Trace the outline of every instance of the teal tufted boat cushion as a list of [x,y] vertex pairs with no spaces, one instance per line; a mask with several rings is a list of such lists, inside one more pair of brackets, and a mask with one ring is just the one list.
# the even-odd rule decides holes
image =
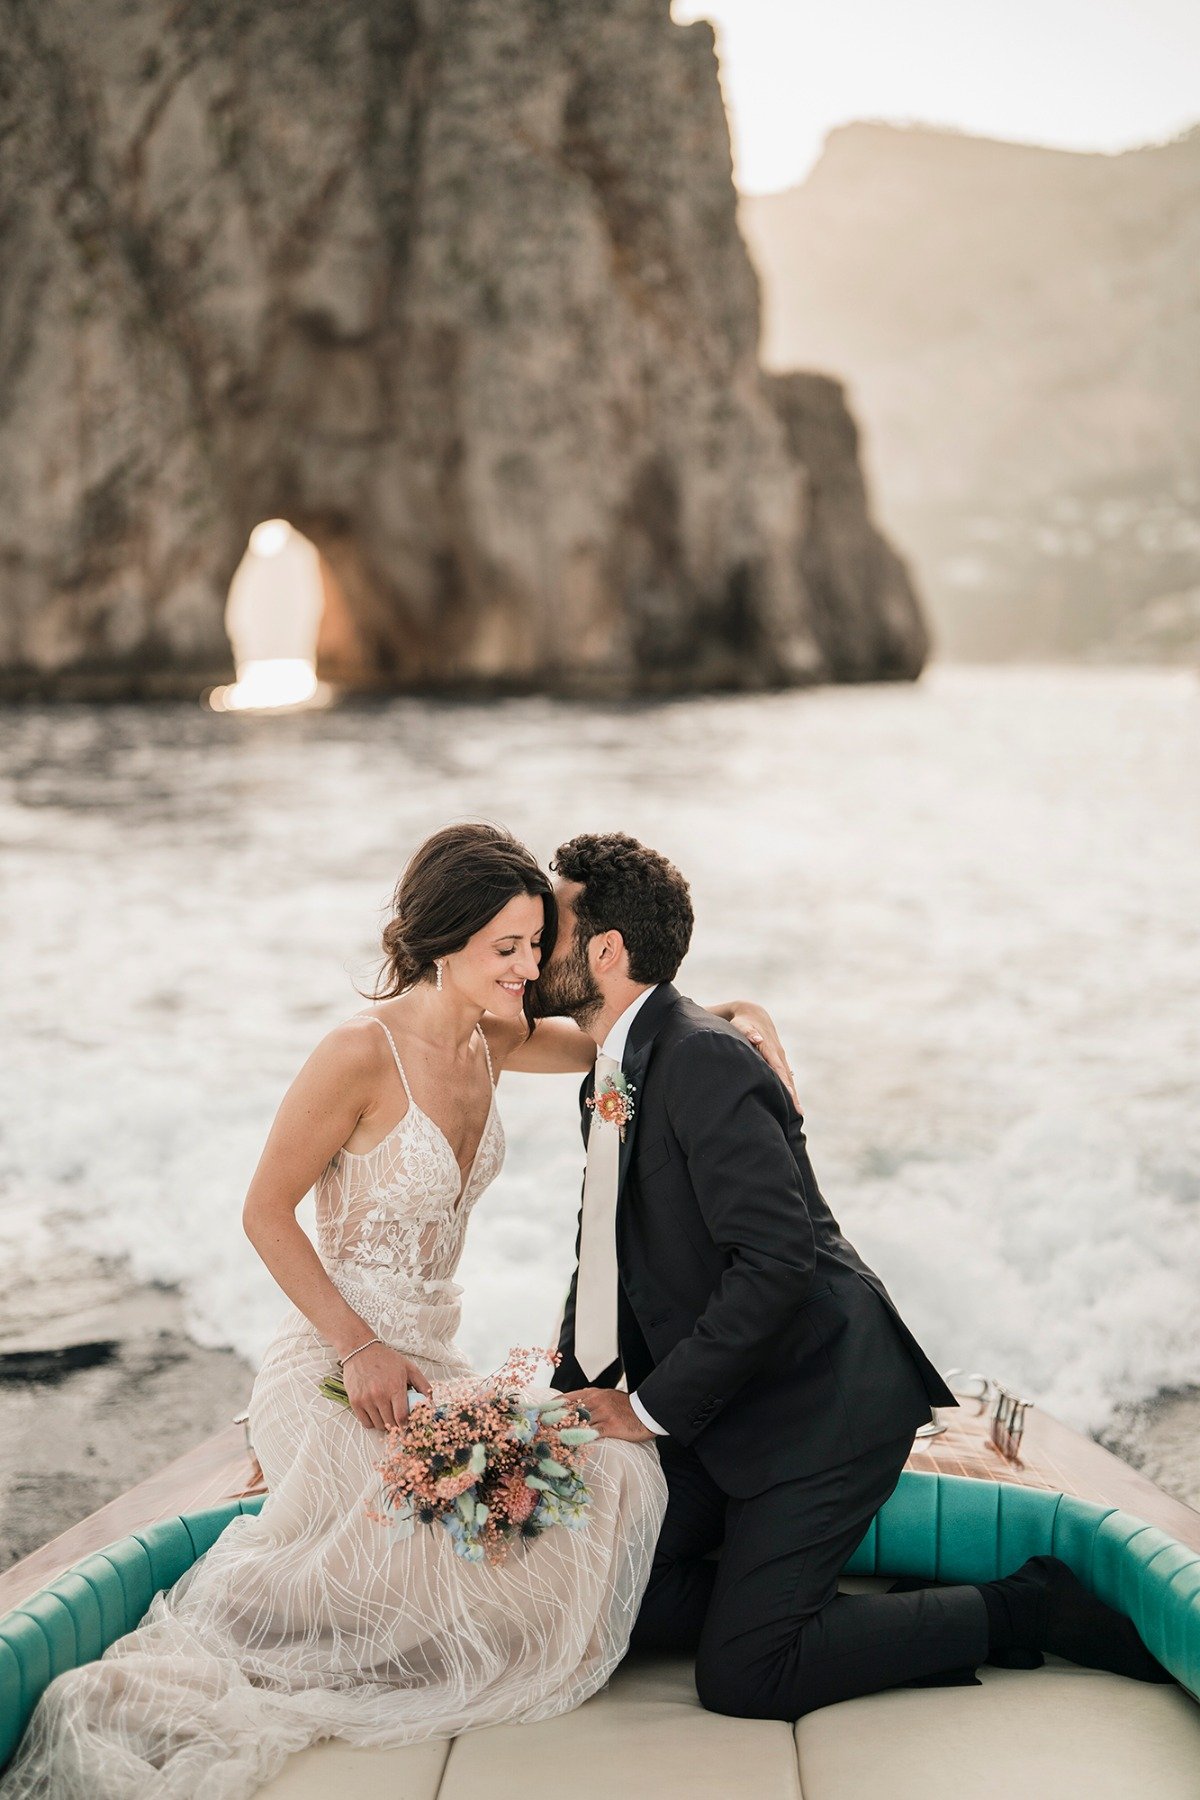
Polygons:
[[260,1497],[158,1522],[91,1555],[0,1620],[0,1768],[8,1761],[41,1694],[54,1676],[93,1658],[140,1623],[155,1593],[171,1586],[241,1513],[260,1511],[264,1498]]
[[[1200,1555],[1129,1514],[1056,1493],[959,1477],[905,1471],[847,1565],[848,1572],[884,1575],[914,1574],[952,1582],[977,1582],[1008,1574],[1033,1554],[1060,1556],[1101,1597],[1133,1618],[1150,1651],[1200,1699]],[[95,1656],[141,1621],[154,1593],[172,1585],[240,1513],[257,1512],[264,1502],[258,1497],[159,1522],[85,1559],[0,1620],[0,1768],[10,1757],[39,1697],[54,1676]]]

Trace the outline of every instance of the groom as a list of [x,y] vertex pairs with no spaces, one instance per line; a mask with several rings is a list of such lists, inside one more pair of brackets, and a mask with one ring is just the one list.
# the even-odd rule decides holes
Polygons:
[[670,984],[689,946],[693,917],[687,882],[667,860],[626,835],[580,835],[556,852],[559,938],[538,982],[541,1011],[575,1017],[600,1047],[582,1094],[587,1161],[575,1271],[565,1309],[553,1386],[585,1402],[602,1434],[637,1441],[656,1438],[670,1497],[633,1644],[695,1654],[699,1699],[715,1712],[790,1720],[831,1702],[957,1670],[963,1680],[984,1659],[1036,1664],[1044,1648],[1150,1680],[1169,1680],[1126,1620],[1094,1599],[1056,1558],[1035,1558],[1002,1581],[863,1595],[839,1595],[837,1576],[894,1487],[929,1408],[958,1404],[896,1311],[883,1284],[842,1235],[815,1181],[800,1116],[782,1083],[740,1033],[686,999]]

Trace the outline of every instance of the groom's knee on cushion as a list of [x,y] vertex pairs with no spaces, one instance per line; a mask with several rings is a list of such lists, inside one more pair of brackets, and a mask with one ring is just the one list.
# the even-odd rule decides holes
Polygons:
[[695,1667],[696,1694],[705,1710],[733,1717],[752,1718],[773,1715],[760,1711],[766,1702],[766,1691],[763,1681],[744,1668],[726,1662],[715,1654],[706,1657],[698,1650]]
[[705,1710],[739,1718],[780,1719],[797,1717],[809,1707],[802,1705],[793,1713],[794,1698],[779,1691],[788,1661],[776,1650],[760,1645],[755,1649],[753,1637],[746,1639],[701,1640],[697,1649],[694,1675],[698,1699]]

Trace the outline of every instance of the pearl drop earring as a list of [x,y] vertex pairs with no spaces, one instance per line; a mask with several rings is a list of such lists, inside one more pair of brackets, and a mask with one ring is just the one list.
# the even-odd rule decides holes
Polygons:
[[443,980],[442,973],[443,965],[441,959],[437,959],[435,963],[436,973],[436,988],[438,992],[442,992]]

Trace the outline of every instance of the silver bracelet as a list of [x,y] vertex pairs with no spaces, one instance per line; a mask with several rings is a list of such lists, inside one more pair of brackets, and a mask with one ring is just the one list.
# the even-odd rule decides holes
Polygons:
[[365,1349],[381,1343],[382,1341],[377,1337],[373,1337],[350,1352],[343,1358],[337,1358],[339,1369],[344,1369],[345,1363]]

